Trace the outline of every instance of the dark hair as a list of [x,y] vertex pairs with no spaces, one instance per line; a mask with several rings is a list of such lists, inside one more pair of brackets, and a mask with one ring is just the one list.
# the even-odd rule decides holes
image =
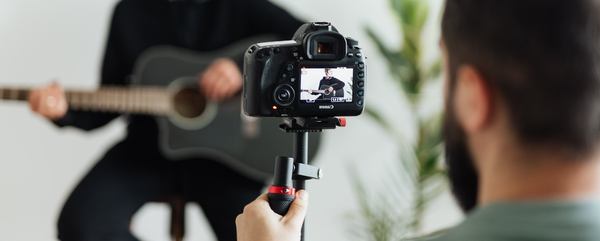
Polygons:
[[495,92],[507,105],[511,123],[521,141],[527,144],[549,144],[558,145],[570,151],[586,153],[594,149],[600,134],[600,5],[593,0],[447,0],[443,19],[442,30],[443,39],[449,54],[450,74],[455,75],[458,67],[464,64],[475,66],[490,84]]

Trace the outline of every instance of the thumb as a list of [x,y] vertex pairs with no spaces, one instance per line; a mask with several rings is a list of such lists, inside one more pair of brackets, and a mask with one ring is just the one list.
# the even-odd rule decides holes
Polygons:
[[39,96],[40,94],[39,89],[35,89],[29,94],[28,99],[29,105],[31,110],[35,112],[39,109],[40,104],[39,103]]
[[292,203],[289,210],[287,214],[283,217],[282,222],[297,226],[302,226],[307,211],[308,205],[308,193],[304,190],[300,190],[296,195],[296,197]]
[[48,87],[52,88],[56,88],[58,89],[62,88],[60,84],[57,79],[56,79],[52,80],[52,81]]

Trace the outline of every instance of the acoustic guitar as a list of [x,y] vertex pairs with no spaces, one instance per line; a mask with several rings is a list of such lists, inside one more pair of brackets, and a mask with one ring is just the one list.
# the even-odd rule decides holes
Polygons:
[[[241,98],[238,96],[221,103],[210,102],[202,95],[197,84],[197,76],[217,58],[224,58],[240,59],[246,49],[251,45],[271,38],[263,36],[240,41],[218,51],[197,53],[189,50],[167,46],[154,47],[144,52],[136,63],[131,86],[126,87],[104,86],[94,91],[67,90],[65,93],[70,109],[88,111],[154,115],[159,127],[159,145],[163,154],[172,161],[195,158],[218,161],[253,179],[266,182],[272,177],[274,160],[277,155],[292,156],[294,136],[279,130],[280,118],[253,118],[244,116],[241,110]],[[8,100],[27,101],[30,89],[20,88],[0,88],[0,99]],[[319,145],[320,135],[312,132],[309,141],[309,159],[313,158]]]
[[311,94],[318,94],[325,95],[329,95],[333,92],[335,92],[335,90],[333,91],[329,90],[330,87],[333,87],[337,84],[334,84],[330,86],[326,85],[321,86],[319,90],[302,89],[301,91],[304,92]]

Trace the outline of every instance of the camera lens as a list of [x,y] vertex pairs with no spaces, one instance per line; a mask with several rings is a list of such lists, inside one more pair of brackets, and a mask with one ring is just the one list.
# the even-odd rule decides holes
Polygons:
[[277,87],[274,92],[274,102],[281,106],[288,106],[292,104],[295,98],[295,92],[293,88],[289,85],[285,84]]

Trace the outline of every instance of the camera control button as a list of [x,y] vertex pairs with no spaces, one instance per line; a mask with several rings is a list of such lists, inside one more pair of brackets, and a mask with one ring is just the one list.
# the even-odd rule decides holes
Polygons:
[[361,70],[358,74],[358,77],[362,79],[363,78],[365,77],[365,73],[362,71]]
[[359,58],[363,56],[361,52],[358,52],[354,55]]
[[248,54],[249,52],[250,54],[254,52],[258,47],[255,45],[251,46],[248,50]]
[[350,51],[347,55],[347,57],[354,57],[354,54],[351,52]]
[[360,90],[357,92],[358,96],[362,96],[360,97],[364,96],[364,90]]
[[358,68],[362,70],[363,68],[364,70],[365,66],[364,62],[360,62],[359,64],[358,62]]
[[358,85],[360,88],[364,87],[365,84],[364,81],[360,81],[359,80]]
[[293,102],[295,98],[295,93],[294,89],[289,85],[285,84],[277,87],[274,92],[274,102],[278,105],[284,107],[290,106]]
[[357,105],[361,106],[365,103],[364,102],[362,99],[357,101]]
[[294,65],[293,64],[289,64],[286,66],[286,70],[289,72],[292,72],[294,69]]

